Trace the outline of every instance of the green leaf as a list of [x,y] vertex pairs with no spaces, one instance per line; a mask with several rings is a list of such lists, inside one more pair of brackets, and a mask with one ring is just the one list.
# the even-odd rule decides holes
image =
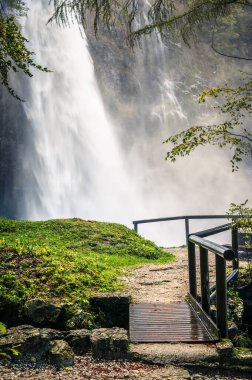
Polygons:
[[6,334],[6,329],[7,331],[5,324],[4,325],[1,321],[0,323],[0,332],[4,334],[5,332]]

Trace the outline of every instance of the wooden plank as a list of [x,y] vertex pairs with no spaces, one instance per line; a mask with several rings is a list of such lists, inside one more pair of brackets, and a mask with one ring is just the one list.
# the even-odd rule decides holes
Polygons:
[[212,342],[218,340],[207,328],[193,308],[186,302],[182,302],[169,304],[147,303],[136,303],[130,305],[130,328],[129,335],[132,342],[147,342],[151,343],[166,342]]

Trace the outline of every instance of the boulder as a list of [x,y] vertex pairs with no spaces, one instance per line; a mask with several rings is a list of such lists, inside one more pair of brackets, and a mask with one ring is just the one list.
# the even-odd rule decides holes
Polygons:
[[32,323],[36,325],[43,326],[48,326],[55,325],[59,316],[61,312],[61,307],[56,306],[42,299],[36,298],[37,299],[32,299],[27,301],[24,305],[23,311],[23,315]]
[[65,340],[57,340],[53,341],[49,350],[48,356],[50,364],[54,365],[58,369],[66,367],[73,366],[74,364],[74,353],[70,346],[69,345]]
[[18,356],[13,357],[13,361],[31,361],[35,362],[46,359],[46,356],[50,348],[51,343],[50,342],[55,339],[59,339],[63,337],[62,333],[56,330],[48,329],[41,329],[28,325],[23,325],[21,326],[13,327],[7,330],[5,334],[0,335],[0,351],[6,353],[12,357],[12,348],[14,348],[19,352]]
[[47,329],[40,329],[32,326],[26,325],[9,328],[6,333],[0,336],[0,351],[5,353],[12,357],[12,348],[15,348],[19,353],[17,356],[13,357],[13,360],[18,361],[31,361],[36,362],[40,360],[44,360],[50,348],[50,344],[51,340],[62,338],[63,334],[57,330]]
[[252,284],[248,284],[239,289],[239,294],[243,301],[243,309],[242,322],[245,324],[249,325],[251,324],[252,314]]
[[90,336],[90,331],[89,331],[85,329],[82,329],[78,330],[72,330],[66,335],[65,339],[68,343],[76,355],[82,355],[87,352],[90,348],[91,347]]
[[5,323],[8,326],[14,326],[21,325],[25,323],[25,321],[21,313],[20,312],[21,307],[20,303],[13,302],[9,300],[4,299],[1,299],[0,304],[0,310],[1,322]]
[[225,363],[233,358],[233,351],[234,347],[232,343],[229,339],[224,339],[216,344],[216,348],[219,355],[219,360],[222,364],[223,362]]
[[71,313],[72,314],[70,318],[65,321],[64,326],[66,330],[79,329],[81,329],[86,318],[86,313],[81,309],[79,309]]
[[233,324],[228,328],[228,338],[232,340],[239,334],[239,329],[235,323],[231,323]]
[[130,296],[123,294],[117,294],[111,293],[113,294],[99,294],[90,298],[90,303],[91,309],[97,316],[96,323],[101,327],[114,327],[114,326],[123,328],[128,329],[129,327],[129,312]]
[[42,328],[40,329],[39,329],[41,337],[45,337],[51,341],[54,340],[59,339],[63,339],[65,334],[61,331],[49,328]]
[[129,344],[128,341],[128,337],[127,330],[120,328],[114,327],[116,328],[102,328],[93,330],[91,336],[91,344],[92,354],[94,358],[115,359],[122,359],[127,358],[128,348]]

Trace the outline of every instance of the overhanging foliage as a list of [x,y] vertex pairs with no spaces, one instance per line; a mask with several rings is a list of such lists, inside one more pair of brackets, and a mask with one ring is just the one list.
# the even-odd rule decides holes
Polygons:
[[[28,40],[23,36],[17,21],[16,17],[24,15],[26,10],[24,3],[14,0],[10,0],[5,7],[0,2],[0,78],[1,82],[15,98],[22,101],[21,97],[16,92],[12,87],[10,83],[10,74],[13,72],[22,72],[29,77],[33,76],[31,69],[33,67],[42,71],[48,72],[48,69],[34,62],[34,53],[27,48]],[[11,11],[9,11],[9,7],[11,7]]]
[[186,130],[172,136],[165,140],[164,143],[169,143],[173,146],[168,152],[166,158],[174,162],[180,156],[187,156],[199,146],[203,146],[208,144],[220,147],[229,147],[233,152],[233,156],[231,160],[233,171],[238,169],[239,164],[245,156],[252,156],[252,133],[244,125],[244,119],[252,113],[252,78],[248,80],[244,80],[242,84],[238,87],[230,86],[218,87],[203,91],[199,98],[200,103],[205,102],[207,97],[214,98],[221,98],[225,101],[216,107],[222,117],[223,115],[225,120],[219,124],[207,125],[193,126]]

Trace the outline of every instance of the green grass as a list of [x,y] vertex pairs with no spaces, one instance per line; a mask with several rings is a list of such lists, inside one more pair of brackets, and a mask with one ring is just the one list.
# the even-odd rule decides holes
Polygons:
[[77,219],[52,220],[40,222],[19,221],[0,218],[0,302],[7,301],[22,304],[28,299],[40,297],[57,304],[70,303],[83,307],[87,305],[90,294],[94,292],[109,292],[121,290],[122,286],[118,278],[125,267],[148,263],[164,263],[172,260],[173,256],[169,254],[151,242],[142,238],[133,231],[124,226],[117,224],[89,221]]

